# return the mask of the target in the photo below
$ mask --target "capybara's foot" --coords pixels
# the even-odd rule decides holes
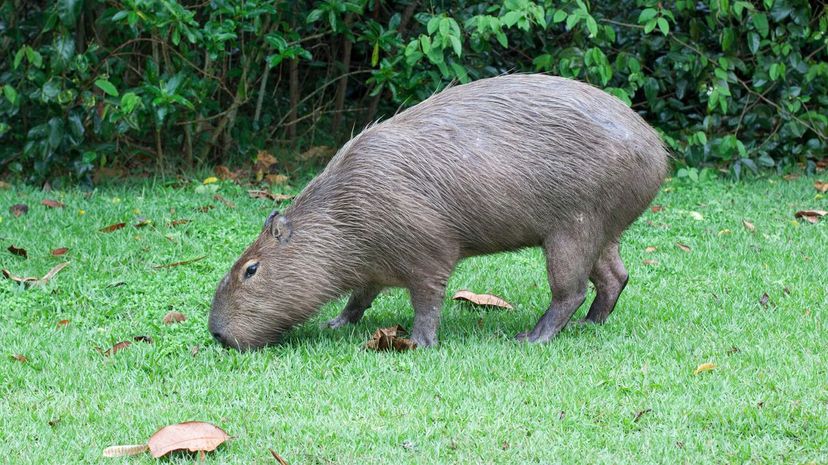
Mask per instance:
[[[438,341],[436,333],[428,334],[424,332],[420,332],[415,329],[412,335],[411,340],[416,343],[418,348],[422,348],[433,347],[437,345]]]
[[[339,328],[344,326],[348,324],[352,324],[353,323],[345,314],[341,314],[336,317],[326,322],[326,327],[334,329]]]

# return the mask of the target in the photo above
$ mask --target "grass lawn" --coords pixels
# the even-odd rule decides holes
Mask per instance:
[[[249,198],[241,187],[222,183],[218,192],[236,204],[234,210],[195,189],[197,182],[180,189],[150,183],[102,188],[87,196],[78,191],[44,193],[26,189],[0,190],[0,266],[19,276],[41,276],[60,261],[72,262],[46,286],[28,288],[0,278],[0,461],[7,463],[154,463],[150,455],[104,460],[100,452],[109,445],[142,443],[161,426],[189,420],[213,421],[236,438],[207,455],[207,463],[274,464],[267,448],[273,448],[292,464],[422,463],[828,463],[828,216],[816,225],[793,219],[795,210],[828,207],[828,198],[817,197],[812,177],[789,181],[780,178],[696,184],[669,182],[656,201],[664,210],[647,212],[625,235],[621,250],[631,281],[605,326],[569,326],[548,345],[514,343],[514,334],[532,327],[549,302],[545,269],[539,249],[463,261],[448,284],[450,293],[462,288],[501,295],[515,306],[514,311],[481,309],[448,300],[443,313],[439,348],[402,353],[374,353],[361,347],[375,329],[399,323],[410,329],[413,314],[405,291],[395,290],[383,294],[358,325],[338,330],[320,329],[321,323],[337,314],[345,299],[325,306],[317,317],[290,333],[285,344],[246,354],[220,349],[207,332],[207,314],[216,283],[259,231],[272,203]],[[136,343],[108,358],[96,351],[137,335],[151,336],[153,344]],[[167,327],[161,320],[170,309],[185,313],[187,321]],[[29,213],[15,219],[8,211],[16,203],[28,203]],[[205,256],[201,261],[161,270],[154,266]],[[165,463],[193,463],[198,457],[178,453]],[[11,244],[28,249],[28,260],[5,251]],[[46,197],[66,203],[61,210],[39,204]],[[126,227],[106,235],[99,228],[123,221]],[[694,368],[709,361],[717,368],[694,376]],[[136,217],[151,219],[153,225],[135,229]],[[51,248],[69,247],[63,258],[50,256]],[[172,227],[167,222],[184,218],[192,222]],[[754,233],[743,227],[743,219],[755,224]],[[15,360],[12,354],[24,354],[27,364]]]

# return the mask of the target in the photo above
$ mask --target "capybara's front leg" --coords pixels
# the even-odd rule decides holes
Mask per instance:
[[[429,279],[429,280],[417,283],[409,288],[411,299],[415,314],[411,337],[418,347],[429,347],[437,345],[437,330],[439,325],[441,308],[444,300],[446,280]]]
[[[353,290],[351,297],[343,310],[337,317],[327,322],[327,326],[331,328],[338,328],[348,324],[355,324],[361,319],[365,312],[370,306],[382,289],[381,286],[371,284],[363,288]]]

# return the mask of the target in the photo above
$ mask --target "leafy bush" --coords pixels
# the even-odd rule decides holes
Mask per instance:
[[[0,87],[0,169],[20,173],[32,181],[68,174],[84,178],[94,168],[114,164],[183,168],[247,158],[258,148],[337,142],[368,122],[423,99],[453,81],[463,82],[508,72],[542,71],[590,82],[624,100],[660,130],[682,165],[728,168],[737,178],[744,170],[804,163],[812,170],[815,160],[825,156],[828,119],[828,23],[823,6],[796,0],[733,1],[729,0],[626,0],[611,2],[505,0],[501,3],[470,0],[442,2],[368,0],[299,2],[272,0],[122,0],[71,0],[41,1],[3,0],[0,10]]]

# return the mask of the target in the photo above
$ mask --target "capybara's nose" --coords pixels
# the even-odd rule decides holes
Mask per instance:
[[[218,342],[224,346],[228,346],[228,343],[226,338],[224,334],[218,331],[212,331],[213,336]]]

